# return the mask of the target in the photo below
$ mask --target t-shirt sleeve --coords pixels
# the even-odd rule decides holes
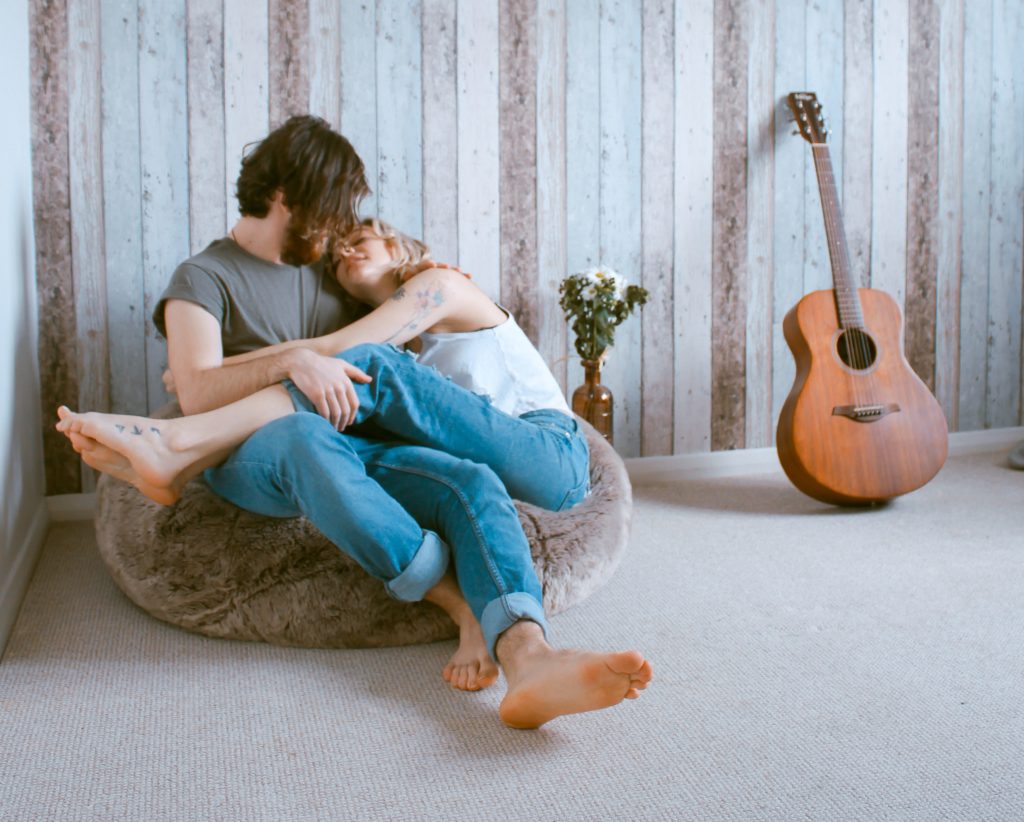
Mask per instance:
[[[220,279],[213,273],[199,266],[187,262],[179,265],[161,296],[153,314],[153,321],[160,334],[166,338],[166,329],[164,319],[164,311],[167,301],[175,299],[185,300],[198,304],[216,318],[223,328],[227,322],[228,302],[226,290]]]

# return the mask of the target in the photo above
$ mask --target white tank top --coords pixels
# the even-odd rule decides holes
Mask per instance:
[[[554,409],[569,414],[570,410],[558,384],[541,356],[506,309],[502,308],[507,316],[505,322],[493,328],[470,332],[448,333],[421,333],[422,348],[416,359],[419,363],[433,367],[459,385],[478,394],[489,396],[493,405],[501,411],[517,417],[529,411],[544,409]]]

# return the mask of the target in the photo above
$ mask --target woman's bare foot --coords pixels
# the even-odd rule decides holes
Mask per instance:
[[[177,501],[177,494],[168,489],[151,486],[144,482],[133,469],[129,461],[124,457],[96,441],[74,432],[67,433],[75,450],[86,464],[93,468],[134,486],[146,496],[153,500],[165,505],[170,505]]]
[[[652,665],[637,651],[606,653],[571,650],[557,650],[548,645],[539,626],[534,623],[524,621],[513,626],[500,637],[497,652],[509,684],[508,691],[499,708],[499,716],[510,727],[522,729],[537,728],[560,715],[590,711],[614,706],[624,699],[636,699],[652,680]]]
[[[499,672],[496,664],[490,655],[479,623],[467,606],[465,613],[456,621],[460,629],[459,647],[448,663],[443,672],[443,678],[454,688],[469,691],[477,691],[493,685],[499,677]]]
[[[78,414],[62,405],[58,410],[60,421],[55,427],[71,439],[86,463],[99,470],[129,482],[155,501],[168,505],[177,500],[182,486],[189,476],[186,472],[196,463],[196,455],[191,452],[190,444],[184,441],[175,420],[158,420],[133,416],[90,412]]]

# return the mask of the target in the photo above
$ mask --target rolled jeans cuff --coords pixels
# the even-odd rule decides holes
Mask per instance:
[[[493,600],[484,608],[480,621],[487,646],[492,658],[497,661],[495,647],[500,635],[519,620],[528,619],[540,625],[546,640],[548,631],[547,621],[542,604],[532,595],[520,591],[504,595]]]
[[[422,600],[425,594],[438,584],[446,572],[450,558],[450,550],[447,544],[431,531],[424,531],[423,542],[407,567],[395,578],[384,584],[388,595],[399,601],[411,602]]]

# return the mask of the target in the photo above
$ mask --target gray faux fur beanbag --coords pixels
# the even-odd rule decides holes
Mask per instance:
[[[117,584],[134,603],[160,620],[209,636],[305,647],[346,648],[415,644],[457,637],[457,629],[442,610],[428,603],[403,603],[389,598],[380,582],[370,577],[351,559],[329,542],[305,519],[274,519],[248,513],[217,497],[199,477],[188,484],[177,504],[166,508],[145,498],[133,487],[104,474],[98,482],[96,524],[98,547]],[[632,505],[631,488],[622,460],[594,429],[582,421],[590,444],[592,493],[572,510],[554,513],[521,502],[516,503],[543,589],[546,612],[555,614],[582,600],[610,579],[628,543]],[[170,406],[159,416],[176,416],[177,406]]]

